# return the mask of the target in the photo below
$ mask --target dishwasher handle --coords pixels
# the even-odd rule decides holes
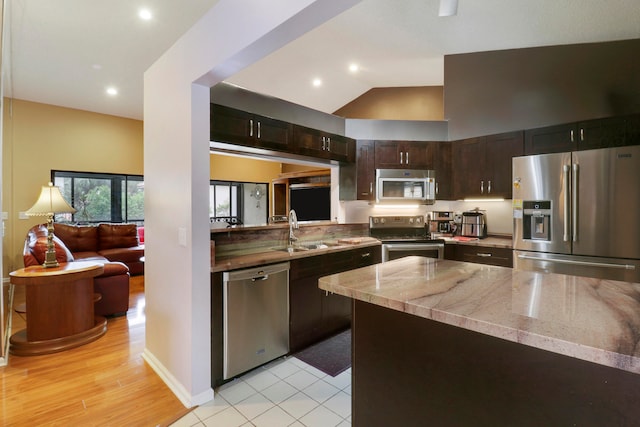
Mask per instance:
[[[269,276],[269,274],[265,274],[263,275],[251,278],[251,281],[254,282],[259,281],[263,281],[268,280]]]
[[[223,272],[223,281],[224,283],[242,280],[250,280],[254,282],[267,280],[272,275],[285,271],[289,272],[290,266],[289,262],[284,263],[272,264],[256,267],[238,270]]]

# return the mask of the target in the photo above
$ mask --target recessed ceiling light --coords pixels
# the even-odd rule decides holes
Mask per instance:
[[[138,13],[139,18],[143,20],[147,20],[147,21],[152,19],[152,14],[150,10],[148,9],[140,9]]]
[[[322,80],[319,78],[315,78],[314,80],[313,78],[312,85],[315,87],[320,87],[322,84]]]
[[[354,63],[353,63],[349,65],[349,70],[351,73],[355,73],[359,71],[359,67],[358,64]]]
[[[106,93],[111,96],[116,96],[118,94],[118,90],[114,87],[109,87],[106,89]]]

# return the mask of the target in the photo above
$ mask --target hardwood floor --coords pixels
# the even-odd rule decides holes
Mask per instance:
[[[145,334],[144,295],[144,276],[131,277],[130,292],[130,308],[126,316],[109,319],[107,333],[98,340],[74,349],[47,355],[23,357],[10,355],[8,365],[0,368],[0,426],[62,425],[67,426],[145,426],[166,425],[189,412],[142,358]],[[21,315],[14,312],[12,333],[24,328],[25,322]],[[24,288],[17,286],[14,298],[14,307],[24,301]]]

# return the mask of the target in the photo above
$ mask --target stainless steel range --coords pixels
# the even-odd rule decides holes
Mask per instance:
[[[383,262],[411,255],[442,259],[444,258],[444,239],[431,239],[428,230],[428,226],[425,222],[424,216],[369,216],[370,236],[374,237],[382,242],[382,260]]]

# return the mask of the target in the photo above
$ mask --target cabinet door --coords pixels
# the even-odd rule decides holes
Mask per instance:
[[[610,118],[591,120],[578,123],[578,149],[581,150],[625,146],[625,117],[614,117]]]
[[[400,143],[397,141],[375,141],[375,169],[388,169],[401,168],[405,167],[400,163]]]
[[[291,124],[285,122],[261,116],[255,116],[250,119],[250,123],[253,127],[250,134],[254,139],[257,147],[268,148],[280,151],[293,152]]]
[[[318,130],[295,125],[293,130],[294,134],[294,138],[298,154],[307,155],[320,158],[329,158],[330,154],[326,149],[326,139],[323,140],[324,133]]]
[[[578,128],[576,124],[572,123],[528,130],[525,131],[525,155],[551,153],[572,151],[577,149]]]
[[[483,196],[490,197],[502,197],[506,199],[512,199],[512,158],[523,155],[524,150],[523,141],[523,131],[493,135],[486,137],[485,148],[485,164],[484,168],[486,172],[484,191]]]
[[[329,153],[330,158],[339,162],[352,163],[355,161],[355,140],[343,136],[332,134],[325,134],[325,138],[326,148]]]
[[[318,341],[322,324],[322,299],[324,294],[318,287],[317,280],[319,276],[312,276],[308,277],[303,277],[290,280],[290,351],[294,352]],[[291,271],[295,270],[295,264],[291,262]]]
[[[400,144],[400,148],[402,155],[403,167],[407,169],[433,169],[434,167],[435,151],[437,146],[437,142],[427,141],[405,141]]]
[[[470,138],[464,140],[454,141],[452,149],[453,153],[453,188],[454,198],[479,197],[483,195],[485,184],[483,175],[484,171],[485,138]]]
[[[435,155],[436,159],[434,163],[434,167],[436,175],[436,200],[449,200],[453,199],[452,176],[452,143],[448,142],[439,142],[437,145]]]
[[[210,137],[212,141],[235,144],[246,145],[252,145],[250,138],[250,120],[252,116],[245,112],[231,108],[222,106],[215,104],[211,104],[210,115]]]
[[[375,145],[374,141],[366,140],[359,140],[357,143],[356,163],[357,175],[356,182],[357,200],[365,200],[369,201],[375,199]]]

